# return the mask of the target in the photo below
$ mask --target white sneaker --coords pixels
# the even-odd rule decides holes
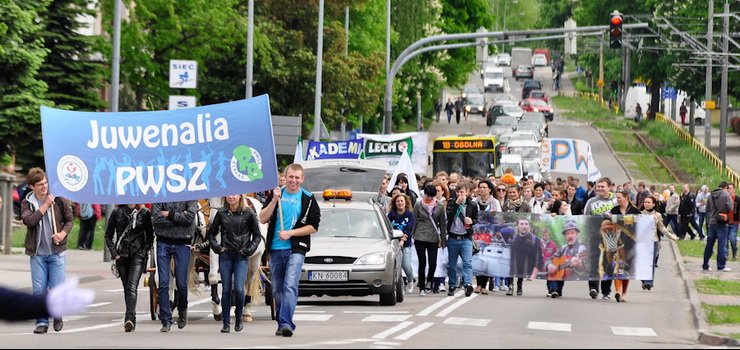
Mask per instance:
[[[409,283],[407,287],[407,293],[409,293],[409,294],[413,293],[414,287],[413,283]]]
[[[730,267],[727,267],[723,269],[720,271],[726,272],[730,272],[732,271]]]
[[[505,285],[501,285],[499,288],[500,291],[508,291],[509,288]]]
[[[425,289],[421,289],[419,293],[419,296],[425,296],[426,294],[426,293]]]
[[[441,284],[439,287],[439,291],[441,292],[445,292],[446,290],[446,288],[444,284]]]

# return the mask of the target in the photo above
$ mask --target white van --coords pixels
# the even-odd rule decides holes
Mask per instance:
[[[500,158],[498,167],[496,168],[495,173],[496,177],[501,177],[507,168],[511,168],[513,171],[514,178],[518,180],[523,176],[523,160],[521,156],[517,154],[502,154]]]
[[[679,112],[681,104],[685,101],[687,110],[687,117],[690,115],[690,111],[691,109],[690,104],[690,100],[686,93],[682,89],[677,92],[676,106],[678,108],[676,114],[677,118],[680,122],[680,114]],[[694,106],[695,110],[694,113],[694,117],[695,125],[703,125],[703,123],[706,119],[706,112],[701,106],[698,101],[694,100]],[[670,106],[667,103],[666,106]],[[689,122],[687,118],[687,124]]]
[[[636,113],[635,109],[638,102],[641,106],[642,112],[642,118],[644,121],[648,109],[648,105],[651,100],[651,95],[647,91],[645,86],[633,86],[629,88],[625,100],[625,118],[634,120],[636,116]]]
[[[484,69],[483,81],[484,85],[484,91],[495,91],[493,92],[499,91],[504,92],[504,73],[503,68],[495,66],[487,65]]]

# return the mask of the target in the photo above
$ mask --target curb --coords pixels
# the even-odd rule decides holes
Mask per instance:
[[[687,292],[692,311],[693,320],[698,332],[698,336],[697,341],[701,344],[713,346],[740,346],[740,341],[727,336],[722,336],[713,334],[707,331],[709,327],[706,321],[706,316],[703,309],[693,280],[690,279],[684,265],[678,246],[675,242],[669,240],[672,250],[677,262],[679,273],[684,282],[684,286]]]

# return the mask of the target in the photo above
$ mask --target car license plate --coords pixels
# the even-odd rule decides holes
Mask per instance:
[[[348,281],[348,271],[308,271],[308,281]]]

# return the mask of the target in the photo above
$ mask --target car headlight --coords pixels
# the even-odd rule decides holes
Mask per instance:
[[[471,108],[470,106],[465,106],[465,110],[468,112],[470,112]]]
[[[538,108],[533,108],[533,112],[539,112]]]
[[[355,261],[355,265],[384,265],[385,263],[386,256],[385,252],[377,252],[375,253],[367,254],[362,256]]]

